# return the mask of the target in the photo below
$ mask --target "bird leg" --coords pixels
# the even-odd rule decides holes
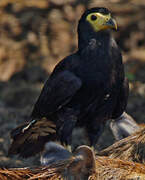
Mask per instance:
[[[72,152],[72,148],[71,145],[66,145],[66,149],[70,152]]]
[[[64,112],[64,110],[61,117],[61,113],[59,118],[60,124],[60,125],[58,129],[58,135],[60,140],[63,145],[65,144],[69,151],[71,151],[71,146],[70,148],[71,143],[72,135],[73,128],[75,127],[77,120],[77,116],[73,114],[75,112],[71,111],[73,110],[67,109],[68,110]]]
[[[87,130],[89,139],[90,140],[90,144],[92,147],[94,151],[96,149],[96,145],[98,140],[102,133],[104,129],[104,123],[99,122],[101,123],[100,124],[96,123],[98,124],[90,124],[93,126],[88,126]]]
[[[77,118],[72,116],[67,120],[65,121],[61,129],[60,137],[61,143],[65,143],[66,145],[70,145],[71,143],[72,132],[74,127],[75,127],[76,122]]]

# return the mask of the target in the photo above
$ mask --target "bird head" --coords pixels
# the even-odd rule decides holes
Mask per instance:
[[[111,14],[108,9],[101,7],[96,7],[98,8],[94,8],[86,10],[82,16],[80,20],[81,25],[82,23],[87,25],[88,24],[90,25],[93,30],[94,31],[96,32],[108,29],[113,29],[117,30],[117,24],[115,20],[111,17]]]
[[[103,7],[95,7],[97,8],[92,8],[85,11],[81,17],[79,21],[78,28],[78,46],[79,50],[84,49],[84,47],[90,43],[90,40],[95,38],[98,42],[100,41],[104,41],[104,42],[108,41],[107,38],[109,38],[110,34],[111,33],[107,30],[113,29],[117,30],[117,24],[115,20],[113,19],[109,10]]]

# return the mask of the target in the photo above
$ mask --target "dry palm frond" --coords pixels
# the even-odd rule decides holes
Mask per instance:
[[[139,178],[140,180],[144,180],[145,178],[145,166],[141,164],[127,161],[119,160],[121,159],[114,159],[106,157],[97,157],[96,164],[96,173],[93,175],[92,176],[93,178],[90,180],[95,180],[96,177],[96,180],[131,180],[135,180]],[[91,176],[89,177],[91,178]]]
[[[111,158],[118,158],[124,160],[137,162],[141,163],[145,163],[145,128],[144,126],[141,130],[132,135],[117,142],[105,149],[98,153],[98,155],[105,156],[107,156]]]
[[[48,162],[48,166],[42,166],[37,168],[11,169],[0,169],[0,179],[4,180],[10,179],[8,180],[21,179],[27,179],[31,180],[42,179],[48,179],[52,180],[57,179],[57,180],[61,179],[70,180],[87,180],[89,176],[90,175],[96,171],[95,157],[94,153],[90,147],[84,145],[79,147],[75,150],[74,154],[67,154],[67,156],[64,156],[66,152],[62,146],[54,144],[53,146],[52,142],[47,144],[46,149],[48,153],[48,156],[46,156],[46,152],[45,151],[43,159],[49,159],[46,161],[46,165]],[[57,156],[57,151],[60,151],[58,161],[54,156],[58,157]],[[54,163],[49,163],[52,161],[49,161],[52,157],[54,161]],[[49,154],[51,151],[55,151],[51,155]],[[61,157],[65,157],[64,159]]]
[[[26,179],[33,180],[86,180],[84,179],[93,180],[111,180],[109,179],[118,180],[134,180],[138,179],[143,180],[145,179],[145,166],[142,164],[116,159],[112,159],[107,157],[97,157],[96,162],[96,170],[90,174],[87,178],[81,177],[78,175],[83,172],[80,172],[76,171],[77,168],[80,162],[81,161],[76,161],[76,163],[73,162],[77,159],[66,160],[61,162],[59,162],[51,166],[42,167],[36,168],[28,168],[0,169],[0,180],[22,180]],[[88,170],[90,169],[86,169],[86,174]]]

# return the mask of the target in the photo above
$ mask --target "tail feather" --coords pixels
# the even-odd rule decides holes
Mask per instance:
[[[38,153],[43,150],[44,146],[47,141],[54,140],[56,139],[56,127],[54,123],[45,118],[43,118],[39,120],[34,120],[29,123],[24,124],[18,127],[11,132],[11,136],[13,140],[13,141],[9,149],[8,155],[9,154],[18,154],[21,156],[26,158],[34,155]]]

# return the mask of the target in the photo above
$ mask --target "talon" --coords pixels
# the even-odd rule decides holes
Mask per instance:
[[[105,98],[103,99],[106,100],[110,97],[110,94],[106,94]]]

